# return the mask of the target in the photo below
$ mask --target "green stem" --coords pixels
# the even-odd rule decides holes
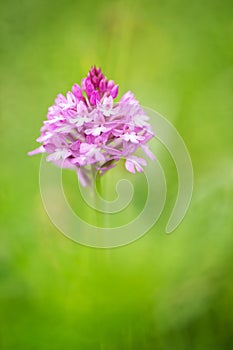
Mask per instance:
[[[96,191],[94,191],[96,208],[103,210],[103,212],[99,212],[98,210],[95,210],[95,224],[99,229],[98,228],[99,237],[99,241],[100,245],[103,238],[102,232],[104,227],[109,227],[109,221],[108,223],[109,218],[109,214],[107,212],[108,208],[108,204],[106,200],[102,206],[101,202],[102,202],[97,195],[98,193],[104,199],[103,194],[106,189],[107,192],[108,188],[106,182],[106,175],[104,179],[104,185],[103,182],[103,176],[101,176],[98,172],[97,175],[94,169],[92,173],[93,175],[93,186],[96,186]]]
[[[102,190],[101,177],[96,171],[93,165],[92,167],[93,186],[93,191],[95,203],[95,207],[100,209],[101,207],[100,198],[99,200],[98,193],[101,195],[102,194]],[[95,224],[98,228],[99,226],[99,233],[101,233],[101,228],[103,227],[103,223],[102,218],[103,214],[96,209],[95,210]]]

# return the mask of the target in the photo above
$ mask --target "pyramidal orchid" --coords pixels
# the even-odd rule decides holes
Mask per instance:
[[[76,170],[80,183],[84,186],[91,183],[90,178],[91,170],[94,170],[102,175],[111,168],[121,159],[125,159],[125,166],[126,170],[132,173],[143,171],[143,166],[146,166],[146,160],[135,155],[135,153],[138,149],[142,149],[149,158],[154,159],[154,155],[149,149],[147,143],[154,135],[149,122],[149,118],[134,96],[132,92],[128,91],[122,96],[118,102],[113,101],[118,97],[118,87],[113,80],[108,80],[103,74],[100,68],[93,66],[89,72],[86,78],[82,79],[81,86],[74,84],[71,91],[67,92],[66,96],[60,94],[56,96],[55,103],[48,109],[47,118],[42,125],[40,137],[36,140],[42,145],[40,147],[28,153],[30,155],[41,153],[47,153],[47,160],[63,168],[71,168]]]

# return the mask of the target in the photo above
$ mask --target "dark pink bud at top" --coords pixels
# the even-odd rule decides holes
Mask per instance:
[[[108,89],[112,90],[111,89],[114,87],[114,81],[113,80],[109,80],[107,85]]]
[[[100,81],[103,77],[104,79],[104,76],[101,71],[98,75],[98,80]]]
[[[89,99],[91,104],[94,105],[98,104],[97,103],[97,101],[100,101],[100,97],[98,92],[97,91],[93,91]]]
[[[89,72],[89,73],[91,76],[95,76],[96,74],[96,68],[95,66],[91,67],[90,71]]]
[[[88,78],[86,81],[86,92],[89,97],[94,90],[94,87],[90,80]]]
[[[92,82],[95,87],[99,86],[98,85],[98,83],[99,81],[97,76],[95,76],[92,78]]]
[[[119,87],[120,86],[116,85],[112,88],[111,93],[112,98],[116,98],[118,94]]]
[[[106,83],[107,83],[105,78],[101,79],[101,80],[99,84],[99,88],[100,92],[105,92],[106,88]]]
[[[72,91],[75,97],[79,98],[77,99],[82,99],[83,95],[82,96],[82,91],[79,85],[78,84],[74,84],[72,88]]]

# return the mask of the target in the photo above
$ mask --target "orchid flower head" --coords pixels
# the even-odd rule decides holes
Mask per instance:
[[[45,120],[41,129],[41,134],[37,140],[41,143],[40,147],[35,150],[28,153],[30,155],[41,153],[47,153],[47,160],[61,167],[71,168],[75,170],[79,178],[80,182],[83,186],[90,184],[90,167],[103,174],[114,166],[121,159],[125,159],[125,166],[126,170],[132,173],[143,171],[143,166],[147,166],[144,158],[138,157],[134,153],[141,148],[149,158],[154,159],[154,156],[148,145],[148,141],[154,136],[154,134],[149,123],[149,118],[134,96],[132,92],[128,91],[116,102],[119,90],[119,86],[112,80],[108,80],[106,76],[102,73],[101,69],[93,66],[88,73],[86,77],[82,79],[80,86],[76,82],[66,94],[58,94],[53,105],[48,108],[47,119]]]

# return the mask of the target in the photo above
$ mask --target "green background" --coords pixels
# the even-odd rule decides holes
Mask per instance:
[[[7,349],[102,349],[156,349],[160,350],[181,349],[215,350],[230,349],[232,345],[233,301],[232,266],[233,254],[232,181],[233,39],[232,1],[203,0],[119,1],[25,0],[9,0],[1,3],[1,139],[1,210],[0,263],[0,349]],[[166,235],[164,231],[175,197],[177,186],[175,167],[164,149],[158,150],[168,181],[168,195],[165,209],[158,223],[143,237],[130,245],[115,249],[99,250],[82,246],[66,238],[52,225],[43,207],[39,191],[38,176],[40,156],[28,157],[27,152],[36,147],[36,138],[48,107],[58,92],[66,93],[75,82],[79,82],[93,64],[101,66],[105,74],[120,84],[120,95],[131,89],[143,105],[156,109],[173,123],[185,141],[192,159],[195,177],[193,198],[188,213],[179,228],[172,235]],[[66,183],[67,191],[72,193],[72,186],[77,184],[73,176],[68,174]],[[131,213],[145,198],[141,190],[132,206]],[[78,196],[73,201],[80,202]]]

